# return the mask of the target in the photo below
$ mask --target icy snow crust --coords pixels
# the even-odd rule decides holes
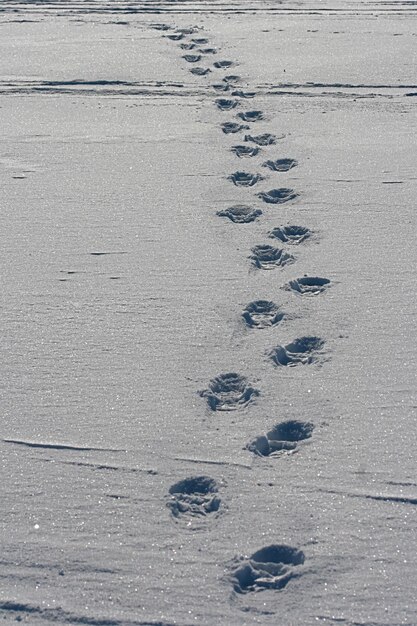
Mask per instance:
[[[0,616],[6,624],[120,626],[217,626],[274,625],[413,626],[417,623],[416,480],[416,196],[416,75],[417,9],[416,2],[223,0],[132,2],[121,0],[5,1],[0,3],[1,212],[2,336],[1,426],[2,490]]]

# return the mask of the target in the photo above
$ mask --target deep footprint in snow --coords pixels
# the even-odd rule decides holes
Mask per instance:
[[[195,522],[201,522],[204,518],[215,515],[219,512],[221,505],[221,500],[218,494],[218,487],[215,480],[207,476],[192,476],[173,484],[169,490],[170,498],[167,504],[174,518],[181,519],[187,523],[187,526],[192,527]]]
[[[208,68],[198,67],[194,67],[190,69],[190,72],[196,75],[200,76],[204,76],[210,73],[212,71]]]
[[[194,38],[193,37],[192,42],[199,45],[207,45],[209,42],[210,41],[206,38]]]
[[[193,55],[187,54],[185,55],[183,55],[182,58],[189,63],[196,63],[200,61],[202,57],[200,57],[202,56],[197,54]]]
[[[258,245],[252,248],[252,254],[250,257],[254,266],[260,269],[269,270],[279,267],[283,267],[295,261],[294,257],[283,250],[269,245]]]
[[[205,397],[211,410],[216,411],[230,411],[244,408],[260,394],[259,390],[253,387],[248,383],[246,378],[236,373],[226,373],[218,376],[210,381],[209,388],[200,392],[201,397]]]
[[[227,75],[222,79],[223,81],[224,82],[230,85],[238,83],[241,79],[241,77],[237,75]]]
[[[226,83],[216,83],[211,86],[217,91],[222,92],[227,92],[230,90],[230,86]]]
[[[246,122],[253,122],[257,121],[262,120],[264,119],[264,115],[262,111],[255,110],[253,111],[240,112],[238,115],[239,118]]]
[[[214,63],[214,67],[218,69],[225,69],[230,67],[234,65],[235,64],[231,61],[227,60],[221,60],[223,61],[218,61]]]
[[[226,122],[222,124],[221,125],[222,131],[226,134],[234,134],[240,132],[241,130],[245,130],[249,128],[247,125],[242,125],[237,123],[231,122]]]
[[[215,102],[218,109],[222,111],[227,111],[232,109],[238,106],[239,102],[236,100],[232,100],[224,98],[220,98],[215,101]]]
[[[285,172],[297,166],[299,164],[295,159],[285,158],[284,159],[270,160],[263,163],[263,167],[267,167],[273,171],[280,172]]]
[[[308,439],[312,436],[314,425],[309,422],[305,422],[297,420],[288,420],[277,425],[265,435],[258,436],[246,446],[248,450],[260,456],[270,456],[276,453],[296,450],[298,442]]]
[[[293,225],[287,225],[289,226],[278,227],[269,232],[269,236],[287,244],[294,245],[301,243],[312,236],[312,231],[306,227],[299,226]]]
[[[269,133],[265,133],[260,135],[255,136],[249,135],[245,135],[244,140],[246,142],[252,142],[260,146],[264,146],[271,145],[275,144],[278,139],[284,138],[284,135],[278,136]]]
[[[184,34],[180,32],[179,33],[169,34],[171,35],[166,35],[167,38],[173,41],[179,41],[183,39],[184,38]]]
[[[253,186],[264,178],[259,174],[254,174],[246,172],[238,171],[227,177],[232,182],[237,186],[249,187]]]
[[[262,548],[254,553],[249,557],[242,557],[234,560],[232,568],[232,583],[235,592],[241,594],[266,590],[276,590],[283,589],[292,578],[299,576],[301,572],[297,572],[297,567],[302,565],[305,560],[304,553],[300,550],[286,545],[274,544],[269,546]]]
[[[196,44],[192,43],[182,43],[181,45],[180,43],[180,48],[184,50],[192,50],[196,48],[197,47]]]
[[[224,210],[218,211],[217,215],[221,217],[225,217],[229,218],[232,222],[237,223],[249,223],[255,221],[262,213],[261,209],[256,209],[246,205],[235,205],[237,206],[230,207]]]
[[[260,149],[260,148],[256,146],[234,145],[236,146],[232,146],[231,151],[235,153],[234,154],[240,158],[253,157],[257,155],[259,153]]]
[[[247,305],[242,313],[242,316],[248,327],[253,328],[261,329],[274,326],[284,319],[285,315],[277,304],[271,301],[263,300],[258,300],[252,302]]]
[[[217,50],[214,48],[200,48],[197,50],[203,54],[217,54]]]
[[[324,292],[330,285],[331,281],[329,279],[315,276],[315,277],[306,275],[297,279],[289,281],[289,282],[285,287],[285,289],[294,291],[294,292],[304,296],[314,296]]]
[[[297,197],[298,195],[293,189],[287,188],[279,188],[277,189],[273,189],[266,192],[260,192],[258,195],[264,202],[272,204],[281,204],[289,201]]]
[[[313,336],[303,336],[284,346],[277,346],[268,354],[276,366],[294,367],[294,366],[320,363],[324,361],[323,354],[324,342],[321,338]]]

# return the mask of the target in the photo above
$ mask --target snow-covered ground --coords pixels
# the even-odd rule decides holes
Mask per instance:
[[[2,1],[0,5],[1,223],[1,496],[0,615],[4,623],[184,626],[311,626],[319,624],[386,626],[417,625],[416,357],[417,353],[416,245],[417,11],[416,2],[224,0]]]

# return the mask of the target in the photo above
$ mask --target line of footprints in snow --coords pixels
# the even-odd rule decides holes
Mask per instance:
[[[230,565],[230,577],[234,590],[240,594],[267,589],[283,589],[292,577],[300,575],[300,567],[306,558],[301,550],[287,545],[273,544],[260,549],[248,557],[237,557]],[[217,482],[209,476],[192,476],[176,483],[170,487],[168,505],[174,518],[192,528],[197,528],[200,521],[221,514],[222,505]],[[195,36],[199,28],[176,29],[164,24],[153,24],[153,28],[164,31],[164,36],[178,43],[184,53],[182,59],[191,66],[190,73],[208,78],[213,71],[226,70],[235,65],[231,60],[221,60],[210,63],[218,51],[209,45],[208,38]],[[247,406],[261,393],[238,373],[224,373],[211,380],[207,389],[200,392],[211,411],[233,411]],[[268,433],[257,437],[246,446],[249,451],[263,457],[296,450],[300,442],[311,437],[314,427],[312,423],[289,419],[274,426]],[[284,346],[280,345],[271,350],[269,356],[276,367],[292,367],[304,364],[320,363],[326,360],[325,343],[320,337],[303,336]],[[261,329],[276,326],[286,315],[276,303],[266,300],[258,300],[248,304],[242,313],[243,320],[250,329]],[[240,76],[227,75],[219,82],[211,85],[217,94],[215,104],[220,111],[231,111],[240,107],[243,101],[257,97],[255,93],[239,88]],[[284,248],[261,244],[252,248],[250,258],[255,268],[268,270],[294,263],[296,258]],[[274,146],[283,136],[264,134],[244,134],[243,143],[234,146],[230,149],[239,159],[256,157],[266,146]],[[279,244],[295,247],[315,234],[306,227],[294,225],[275,227],[268,235]],[[302,296],[315,296],[325,291],[330,285],[330,279],[314,276],[302,276],[283,287]],[[254,123],[265,119],[262,110],[237,112],[237,121],[228,121],[221,124],[222,133],[233,134],[249,131]],[[245,205],[237,205],[218,212],[218,216],[227,218],[238,224],[253,222],[263,214],[260,209]],[[256,197],[268,204],[282,204],[296,198],[298,194],[292,188],[280,187],[258,193]],[[238,187],[254,187],[265,176],[237,170],[227,178]],[[274,160],[266,160],[262,166],[273,172],[286,172],[299,165],[293,158],[281,158]],[[209,60],[211,68],[198,63]]]

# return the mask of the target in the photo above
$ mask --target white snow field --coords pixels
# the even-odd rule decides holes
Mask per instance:
[[[1,493],[0,614],[4,624],[114,626],[315,626],[417,626],[417,556],[416,393],[417,3],[409,1],[265,0],[2,0],[0,4],[1,226]]]

